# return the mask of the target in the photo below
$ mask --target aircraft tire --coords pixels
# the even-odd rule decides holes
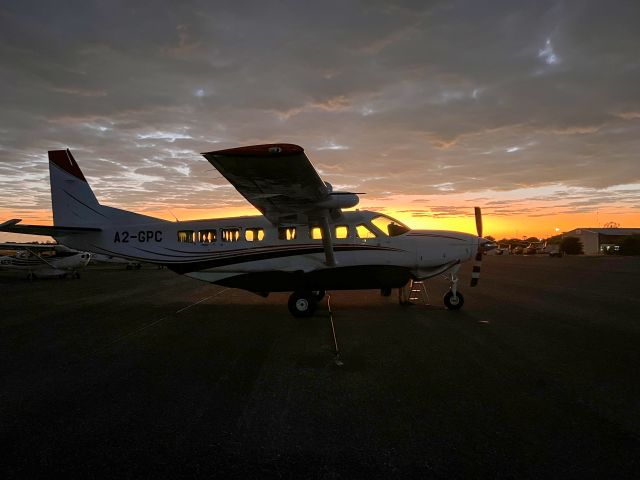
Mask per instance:
[[[288,303],[288,307],[290,312],[294,317],[301,318],[312,316],[317,307],[317,302],[313,293],[309,291],[302,291],[300,292],[293,292],[289,298]]]
[[[453,299],[453,291],[448,291],[444,296],[444,303],[448,310],[459,310],[463,306],[464,302],[464,298],[460,291],[457,292],[457,299]]]

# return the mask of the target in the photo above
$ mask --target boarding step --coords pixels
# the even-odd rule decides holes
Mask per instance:
[[[417,303],[420,302],[425,305],[429,305],[429,301],[426,286],[424,281],[416,281],[411,282],[410,286],[409,297],[409,301]]]

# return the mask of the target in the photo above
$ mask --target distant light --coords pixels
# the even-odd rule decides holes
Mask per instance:
[[[205,96],[205,92],[204,89],[199,89],[195,91],[194,95],[197,97],[201,98]]]
[[[560,228],[556,227],[555,230],[556,233],[560,231]]]

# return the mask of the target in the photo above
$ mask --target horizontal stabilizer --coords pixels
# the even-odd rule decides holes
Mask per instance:
[[[52,236],[63,236],[71,234],[78,234],[96,232],[102,231],[100,228],[82,227],[47,226],[43,225],[34,225],[18,224],[22,219],[12,219],[0,224],[0,231],[15,233]]]

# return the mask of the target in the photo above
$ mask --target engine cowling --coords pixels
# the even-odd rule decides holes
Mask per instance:
[[[353,193],[347,192],[334,192],[329,195],[327,199],[321,201],[316,204],[318,208],[335,209],[341,209],[350,208],[355,206],[359,203],[359,199],[358,195]]]

